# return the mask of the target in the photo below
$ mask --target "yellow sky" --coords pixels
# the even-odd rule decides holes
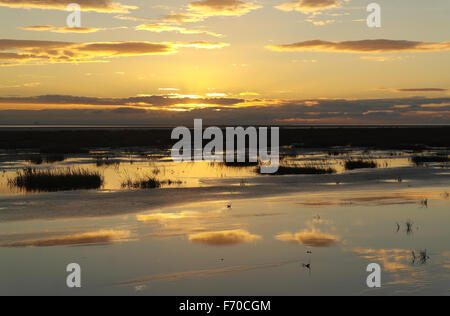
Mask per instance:
[[[366,22],[368,1],[352,0],[272,0],[264,1],[224,0],[173,1],[113,0],[79,0],[81,23],[79,28],[68,27],[66,20],[70,13],[66,11],[68,1],[0,0],[0,14],[2,30],[0,47],[0,109],[28,111],[43,109],[94,109],[100,106],[103,111],[112,107],[140,107],[149,111],[162,109],[176,111],[209,108],[222,109],[260,106],[273,107],[289,105],[292,121],[313,120],[332,120],[335,110],[320,108],[307,112],[316,114],[314,118],[305,117],[306,110],[302,108],[300,117],[295,116],[295,106],[305,106],[305,100],[393,100],[387,108],[365,108],[359,113],[388,113],[395,110],[410,116],[427,104],[438,104],[430,109],[440,114],[432,120],[446,123],[448,116],[450,77],[450,42],[448,38],[450,4],[445,0],[437,0],[432,3],[416,0],[380,1],[382,24],[380,28],[369,28]],[[134,102],[99,102],[86,97],[123,99],[144,96],[162,96],[166,99],[201,99],[197,102],[182,101],[178,104]],[[86,101],[76,102],[43,99],[42,103],[29,98],[47,95],[78,96]],[[416,97],[431,99],[418,104],[410,100]],[[412,105],[414,113],[406,113]],[[210,99],[225,99],[220,103]]]

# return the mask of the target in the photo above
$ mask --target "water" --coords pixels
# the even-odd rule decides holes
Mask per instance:
[[[301,152],[287,157],[295,163],[327,164],[337,169],[338,173],[333,175],[259,176],[250,168],[236,168],[206,163],[175,164],[166,158],[168,154],[147,150],[140,153],[98,151],[89,156],[70,156],[65,162],[35,166],[41,168],[81,167],[102,171],[106,184],[99,190],[32,194],[11,189],[4,180],[29,163],[21,156],[29,153],[2,156],[2,195],[0,202],[0,294],[53,294],[208,295],[360,295],[429,294],[448,295],[450,288],[450,220],[449,205],[450,179],[447,165],[413,166],[409,159],[413,152],[377,152],[353,151],[335,156],[325,151]],[[120,187],[123,174],[138,175],[148,173],[162,179],[180,179],[182,184],[154,190],[127,190]],[[383,168],[346,171],[341,167],[346,158],[362,156],[375,160]],[[66,288],[66,265],[73,262],[80,264],[82,271],[82,288],[74,290]],[[373,262],[382,266],[382,288],[368,289],[366,266]],[[109,155],[121,161],[119,165],[97,166],[94,155]]]
[[[28,168],[45,169],[61,169],[74,168],[100,172],[104,179],[104,184],[101,189],[107,191],[123,189],[123,183],[129,180],[136,180],[147,177],[154,178],[162,182],[173,181],[170,186],[187,187],[198,187],[218,184],[216,180],[234,180],[236,184],[244,183],[250,178],[258,176],[257,168],[253,167],[230,167],[220,163],[201,162],[193,163],[174,163],[170,157],[170,152],[151,148],[138,148],[140,149],[117,150],[103,149],[91,150],[89,154],[66,155],[63,162],[45,163],[46,155],[33,152],[0,152],[0,194],[25,194],[29,193],[9,185],[8,180],[14,179],[18,171]],[[416,153],[409,151],[373,151],[338,148],[329,151],[319,150],[304,150],[288,148],[281,148],[281,164],[301,166],[312,166],[320,168],[332,168],[339,174],[345,173],[345,162],[350,159],[360,159],[374,161],[381,168],[385,169],[412,166],[411,157]],[[33,157],[40,157],[44,160],[40,165],[30,161]],[[435,150],[420,153],[426,155],[431,155],[445,151]],[[387,179],[387,181],[397,181],[397,179]],[[442,167],[442,163],[435,166]]]

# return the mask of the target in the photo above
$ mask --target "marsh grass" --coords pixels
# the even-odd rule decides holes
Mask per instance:
[[[431,258],[428,254],[427,249],[423,249],[425,250],[420,250],[418,254],[417,255],[415,251],[412,251],[412,264],[419,264],[424,265],[428,263],[428,262]]]
[[[345,163],[345,169],[347,170],[351,170],[369,168],[376,168],[378,167],[376,162],[372,160],[354,159],[350,160],[347,160]]]
[[[44,158],[44,161],[48,163],[52,163],[61,162],[65,160],[65,156],[62,154],[50,154]]]
[[[165,185],[169,186],[174,185],[180,185],[184,182],[180,181],[170,180],[161,181],[153,177],[149,176],[135,180],[131,180],[133,179],[129,178],[121,184],[121,187],[125,189],[155,189],[160,188]]]
[[[164,185],[179,185],[183,184],[183,181],[179,180],[168,180],[160,182]]]
[[[97,167],[108,166],[118,166],[120,165],[120,161],[118,160],[111,159],[108,157],[97,157],[96,160],[96,165]]]
[[[65,160],[65,158],[63,154],[50,154],[46,156],[44,156],[38,154],[38,155],[31,155],[28,161],[33,164],[37,165],[41,165],[43,163],[53,163],[60,162]]]
[[[429,199],[425,198],[421,200],[420,203],[420,204],[422,208],[428,208],[428,200]]]
[[[316,175],[325,174],[332,174],[336,173],[336,170],[328,166],[324,165],[317,165],[309,164],[303,165],[287,163],[280,165],[277,172],[272,175],[309,175],[318,174]],[[261,171],[259,168],[259,174]]]
[[[450,162],[449,156],[446,154],[445,155],[441,155],[421,156],[413,156],[411,159],[411,161],[415,164],[419,166],[424,164],[427,163],[443,163]]]
[[[258,161],[256,162],[252,162],[248,161],[242,162],[235,161],[233,162],[223,162],[224,165],[228,167],[243,168],[253,167],[257,167],[260,163]]]
[[[406,230],[406,234],[409,235],[413,234],[414,230],[413,226],[414,224],[411,220],[407,220],[406,225],[405,223]]]
[[[428,257],[427,249],[423,250],[420,250],[419,253],[419,260],[420,264],[425,264],[431,259],[429,255]]]
[[[49,192],[91,189],[98,189],[103,185],[104,181],[103,177],[99,173],[81,169],[70,169],[72,168],[57,170],[41,170],[30,168],[28,168],[18,172],[15,178],[8,180],[9,184],[29,192]]]
[[[121,184],[122,188],[135,189],[153,189],[160,188],[162,184],[160,181],[155,178],[149,177],[145,178],[143,178],[138,180],[134,180],[128,179]]]

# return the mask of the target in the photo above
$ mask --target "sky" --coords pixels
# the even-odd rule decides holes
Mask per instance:
[[[203,118],[206,125],[267,124],[289,125],[316,124],[448,124],[450,120],[450,2],[446,0],[376,0],[381,9],[381,28],[372,28],[367,25],[367,6],[375,1],[355,0],[194,0],[79,0],[81,24],[77,27],[67,26],[67,5],[77,0],[0,0],[0,124],[117,124],[190,125],[194,118]]]

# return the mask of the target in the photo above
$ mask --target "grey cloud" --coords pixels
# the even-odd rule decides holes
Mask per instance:
[[[66,95],[42,95],[44,96],[28,97],[0,97],[0,106],[5,103],[12,104],[43,104],[41,105],[54,104],[92,105],[107,106],[150,106],[161,107],[179,104],[206,104],[225,105],[232,106],[244,102],[244,99],[230,98],[184,98],[173,96],[158,96],[160,95],[138,97],[120,98],[108,98],[86,97],[82,97]]]
[[[46,96],[34,98],[43,100],[47,102],[52,98],[72,104],[83,101],[94,101],[89,103],[99,105],[96,109],[61,109],[29,110],[6,110],[0,111],[0,123],[15,123],[20,124],[36,122],[54,124],[70,123],[139,124],[168,125],[191,125],[194,118],[202,118],[205,124],[212,125],[244,125],[248,124],[257,125],[261,124],[270,125],[324,123],[335,124],[339,123],[376,124],[448,124],[450,120],[450,98],[408,98],[357,100],[291,100],[279,101],[277,105],[257,106],[236,106],[237,99],[211,99],[207,102],[215,104],[207,108],[195,108],[188,111],[168,111],[164,109],[164,105],[182,102],[182,99],[176,101],[163,97],[151,97],[120,99],[115,99],[116,108],[102,107],[112,102],[100,101],[95,98],[87,98]],[[123,105],[123,100],[144,100],[154,102],[151,109]],[[197,101],[201,103],[206,102],[193,99],[184,102]],[[6,98],[1,98],[0,103],[1,110],[3,102]],[[27,98],[21,98],[23,103]]]

